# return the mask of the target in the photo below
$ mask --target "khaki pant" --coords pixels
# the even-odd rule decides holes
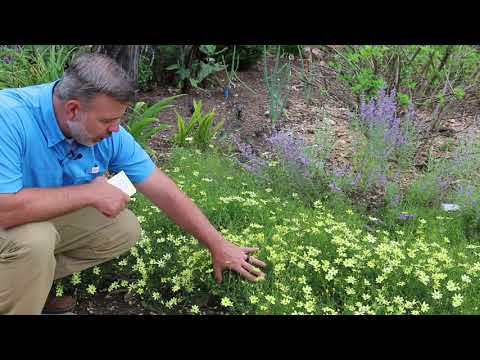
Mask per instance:
[[[125,210],[114,219],[108,218],[93,208],[85,208],[49,221],[25,224],[6,230],[0,229],[0,314],[40,314],[42,310],[54,280],[58,279],[108,261],[128,251],[140,238],[141,228],[135,215],[130,210]]]

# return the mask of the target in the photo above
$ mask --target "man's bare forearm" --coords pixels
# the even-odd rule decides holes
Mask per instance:
[[[79,185],[60,188],[48,189],[33,188],[23,189],[17,193],[13,194],[0,194],[0,227],[5,229],[19,225],[32,222],[48,220],[85,207],[92,205],[93,201],[89,185]]]
[[[156,205],[165,212],[167,216],[175,222],[179,227],[188,232],[198,239],[202,244],[211,250],[213,250],[218,246],[222,245],[223,238],[220,234],[211,224],[201,211],[167,176],[158,169],[143,184],[137,184],[137,188],[151,200]]]

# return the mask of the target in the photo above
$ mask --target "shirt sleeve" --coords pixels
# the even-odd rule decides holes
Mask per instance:
[[[0,189],[0,193],[13,193],[17,192],[23,188],[22,154],[23,152],[24,135],[22,131],[23,127],[18,115],[7,109],[0,108]]]
[[[156,166],[144,149],[137,143],[131,134],[126,131],[122,126],[114,138],[114,151],[112,159],[109,165],[109,169],[115,172],[119,172],[123,170],[129,178],[134,184],[143,182],[146,178],[150,176],[156,167]]]

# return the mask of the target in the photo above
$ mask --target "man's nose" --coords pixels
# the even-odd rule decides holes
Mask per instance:
[[[110,133],[114,132],[118,132],[119,130],[119,123],[114,123],[116,124],[113,124],[107,128],[108,132]]]

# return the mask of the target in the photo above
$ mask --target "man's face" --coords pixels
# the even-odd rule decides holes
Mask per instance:
[[[119,125],[122,117],[126,110],[127,106],[106,95],[100,94],[93,99],[88,106],[82,105],[79,106],[75,116],[70,120],[66,121],[73,139],[80,144],[87,146],[92,146],[106,138],[114,132],[119,131]]]

